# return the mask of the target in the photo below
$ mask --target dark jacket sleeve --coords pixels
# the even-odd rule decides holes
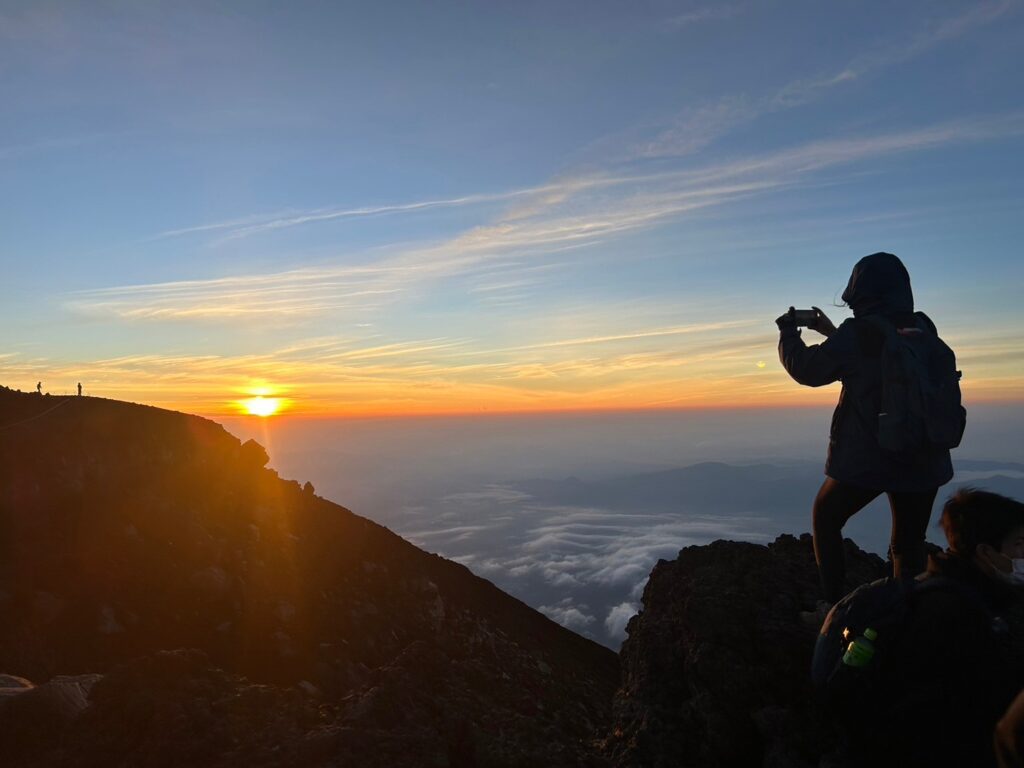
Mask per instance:
[[[801,384],[816,387],[832,383],[840,379],[843,375],[847,356],[844,352],[850,333],[849,328],[845,322],[833,335],[820,344],[807,346],[802,339],[799,330],[794,327],[785,328],[781,332],[779,344],[780,361],[792,378]]]

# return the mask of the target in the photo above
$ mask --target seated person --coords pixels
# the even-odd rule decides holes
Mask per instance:
[[[884,764],[907,766],[994,766],[993,733],[996,724],[1024,684],[1024,661],[1014,656],[1006,615],[1012,605],[1024,596],[1024,504],[991,492],[965,489],[950,497],[939,520],[949,544],[947,551],[931,557],[923,579],[942,578],[947,584],[918,590],[909,605],[906,623],[898,648],[886,664],[876,710],[862,745]]]

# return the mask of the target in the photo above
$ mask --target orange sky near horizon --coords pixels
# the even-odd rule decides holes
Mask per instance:
[[[81,374],[86,395],[136,402],[217,419],[248,416],[254,419],[252,398],[279,399],[278,407],[265,415],[271,418],[358,418],[479,414],[535,414],[577,412],[818,407],[835,405],[839,392],[839,383],[814,389],[796,385],[774,360],[764,370],[752,365],[749,373],[719,378],[699,377],[691,381],[629,381],[602,388],[559,389],[551,383],[523,388],[488,383],[458,384],[443,381],[376,384],[372,382],[340,388],[328,383],[287,379],[285,384],[262,380],[239,385],[215,380],[157,382],[144,377],[131,381],[107,379],[109,372],[97,371],[92,378],[86,368]],[[994,377],[963,382],[964,403],[1021,403],[1021,392],[1015,381]],[[72,371],[36,371],[46,390],[53,394],[74,394],[77,379]],[[30,392],[28,383],[19,388]]]
[[[30,392],[40,380],[51,394],[73,394],[81,381],[86,395],[126,400],[217,418],[240,416],[250,410],[243,402],[255,396],[281,399],[277,416],[354,417],[621,410],[790,407],[834,405],[838,397],[839,384],[814,389],[798,385],[784,371],[776,355],[777,333],[761,316],[724,321],[630,325],[615,317],[600,322],[551,324],[519,335],[520,344],[493,345],[469,338],[445,337],[394,340],[318,337],[282,346],[254,345],[255,351],[230,355],[148,354],[68,362],[0,353],[0,383]],[[951,325],[943,335],[957,353],[965,402],[1021,402],[1020,339],[967,324]],[[808,344],[821,338],[805,330]]]

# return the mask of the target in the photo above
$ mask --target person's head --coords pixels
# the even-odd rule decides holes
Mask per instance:
[[[1024,559],[1024,503],[995,493],[968,488],[963,488],[953,494],[945,504],[940,520],[951,551],[958,556],[971,560],[980,560],[1006,575],[1014,571],[1014,560]]]
[[[853,311],[855,316],[884,313],[909,312],[914,311],[914,301],[908,271],[898,257],[890,253],[881,252],[862,257],[854,267],[847,286],[842,295],[842,299]]]

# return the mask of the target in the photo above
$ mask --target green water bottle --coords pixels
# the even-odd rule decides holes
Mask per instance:
[[[862,634],[850,642],[842,659],[844,665],[857,668],[862,668],[869,665],[875,653],[874,642],[877,638],[877,632],[871,628],[866,628]]]

